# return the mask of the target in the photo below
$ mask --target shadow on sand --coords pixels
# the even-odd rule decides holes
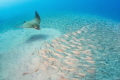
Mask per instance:
[[[27,42],[25,43],[30,43],[36,41],[40,40],[38,41],[45,40],[50,36],[43,34],[35,34],[37,35],[33,35],[25,41]]]

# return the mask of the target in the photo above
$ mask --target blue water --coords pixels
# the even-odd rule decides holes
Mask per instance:
[[[27,12],[29,14],[33,11],[37,10],[38,12],[39,10],[40,14],[48,13],[53,12],[60,11],[58,12],[65,11],[74,11],[78,12],[87,13],[103,16],[109,18],[119,21],[120,21],[120,0],[56,0],[58,1],[54,0],[51,1],[47,0],[28,0],[24,1],[19,0],[15,1],[14,0],[8,1],[10,0],[5,0],[4,2],[0,1],[0,15],[1,19],[7,18],[8,19],[10,17],[14,17],[15,15],[17,16],[21,14],[25,14]]]
[[[0,2],[0,80],[37,80],[41,77],[41,73],[44,78],[40,80],[55,80],[58,78],[48,73],[49,72],[56,71],[54,70],[50,71],[49,69],[45,71],[38,70],[38,74],[34,65],[37,63],[39,64],[46,65],[44,62],[42,64],[38,59],[37,61],[38,57],[42,60],[47,62],[46,58],[41,57],[39,53],[43,48],[43,53],[48,51],[47,55],[49,57],[53,56],[53,58],[57,59],[64,64],[49,64],[56,66],[59,72],[54,73],[59,75],[58,73],[64,71],[62,72],[69,76],[67,77],[71,80],[71,78],[77,78],[77,80],[120,80],[120,49],[120,27],[119,29],[120,21],[120,0],[4,0]],[[41,21],[40,25],[42,30],[19,28],[20,25],[23,24],[24,20],[30,20],[34,18],[34,12],[37,11],[41,17]],[[70,59],[76,59],[80,62],[73,62],[74,64],[71,69],[77,68],[77,72],[70,71],[69,70],[67,74],[64,69],[59,69],[62,67],[66,67],[64,60]],[[66,55],[61,51],[55,47],[51,47],[54,45],[62,49],[64,45],[69,49],[65,49]],[[56,42],[49,42],[56,37],[60,45],[54,43]],[[77,76],[74,74],[79,73],[85,72],[86,76]],[[85,57],[88,57],[88,61],[92,59],[92,64],[87,64],[87,59],[85,62]],[[84,55],[78,54],[79,51],[87,54]],[[23,76],[24,72],[28,72],[27,76]],[[59,53],[57,58],[54,52]],[[69,68],[72,66],[68,63],[67,67]],[[89,71],[91,67],[94,71]],[[47,76],[43,74],[47,71]],[[74,55],[74,51],[78,51]],[[49,47],[46,46],[47,44],[51,46]],[[61,58],[60,54],[61,55],[65,58]],[[48,43],[43,41],[48,41]],[[81,48],[82,45],[83,51]],[[68,35],[66,36],[62,34]],[[50,49],[53,51],[49,51]],[[18,69],[20,70],[18,73]],[[91,66],[90,67],[85,66]],[[71,55],[73,56],[68,56]],[[45,67],[47,66],[42,66]],[[61,80],[63,79],[58,79]]]

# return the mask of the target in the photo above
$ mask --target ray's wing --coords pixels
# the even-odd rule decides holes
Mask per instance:
[[[41,20],[39,15],[37,11],[35,11],[35,20],[36,20],[39,25]]]

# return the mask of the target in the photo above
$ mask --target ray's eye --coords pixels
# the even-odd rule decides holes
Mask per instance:
[[[34,25],[31,26],[34,27]]]
[[[26,23],[26,21],[23,22]]]
[[[34,25],[31,26],[34,27],[35,29],[38,28]]]

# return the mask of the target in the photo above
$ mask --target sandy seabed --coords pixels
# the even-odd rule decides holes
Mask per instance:
[[[97,16],[91,15],[77,14],[73,14],[72,13],[68,14],[48,15],[47,17],[43,17],[43,19],[41,25],[43,28],[39,31],[40,30],[28,29],[11,29],[6,32],[2,33],[0,33],[0,66],[0,80],[119,80],[120,78],[120,49],[120,38],[119,23],[114,21]]]

